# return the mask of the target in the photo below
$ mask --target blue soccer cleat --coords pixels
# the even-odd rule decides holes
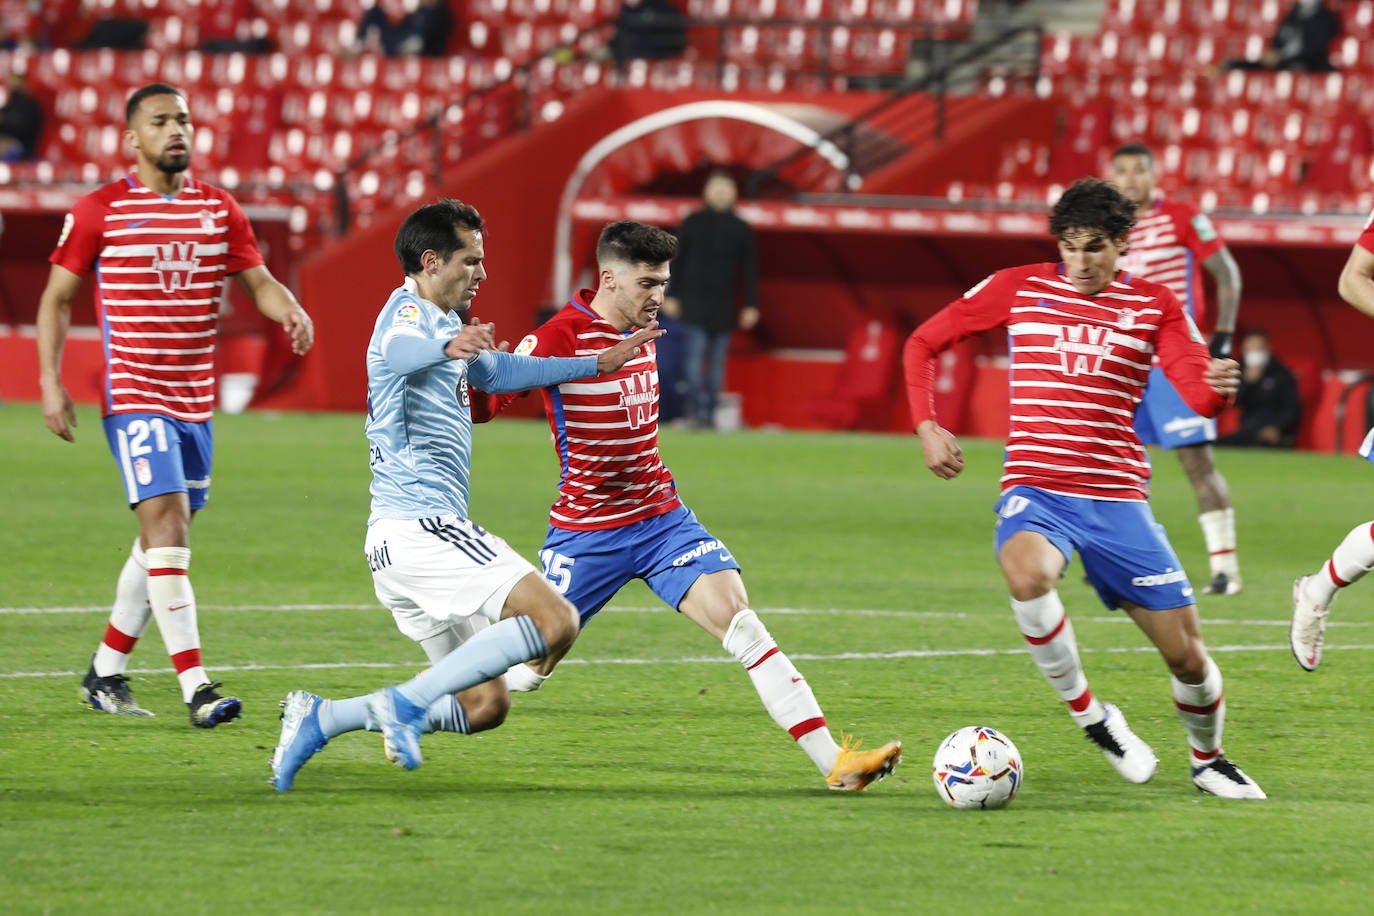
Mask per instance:
[[[412,770],[418,768],[422,762],[420,743],[420,728],[424,721],[426,709],[409,701],[394,687],[388,687],[369,695],[367,705],[368,713],[381,730],[389,757],[405,769]]]
[[[296,773],[310,758],[327,744],[328,740],[320,728],[318,711],[322,698],[310,692],[297,690],[290,692],[280,704],[283,710],[281,715],[282,727],[280,738],[271,760],[273,775],[273,784],[277,791],[287,791],[292,788]]]

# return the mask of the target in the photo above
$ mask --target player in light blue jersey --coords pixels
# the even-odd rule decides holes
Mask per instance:
[[[421,643],[433,666],[405,684],[334,702],[300,689],[283,700],[282,731],[272,762],[274,787],[288,791],[299,768],[337,734],[367,728],[381,731],[397,762],[411,770],[421,765],[420,733],[437,730],[469,732],[469,715],[491,728],[503,722],[510,700],[500,676],[512,665],[567,650],[579,630],[577,609],[554,591],[537,570],[504,542],[467,518],[472,424],[467,395],[469,381],[487,391],[514,392],[615,372],[662,332],[654,323],[593,356],[543,359],[495,350],[492,326],[464,318],[485,274],[482,218],[475,207],[445,198],[411,213],[399,229],[394,247],[407,277],[380,312],[367,353],[368,415],[366,426],[373,475],[371,508],[365,549],[379,600],[391,610],[402,632]],[[478,633],[475,619],[493,622]]]

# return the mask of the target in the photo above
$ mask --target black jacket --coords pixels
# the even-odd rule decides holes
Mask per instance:
[[[667,293],[679,299],[682,306],[681,320],[713,332],[728,332],[736,327],[740,306],[758,306],[757,273],[754,234],[752,228],[732,211],[723,212],[705,208],[687,216],[678,231],[679,251],[671,266],[672,277]]]

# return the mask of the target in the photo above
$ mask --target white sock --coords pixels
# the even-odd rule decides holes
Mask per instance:
[[[532,692],[538,690],[552,674],[543,675],[535,671],[527,664],[519,664],[509,668],[503,677],[508,690],[520,692]]]
[[[1328,605],[1337,591],[1357,581],[1374,567],[1374,523],[1366,522],[1352,529],[1337,547],[1323,567],[1306,582],[1305,591],[1308,598],[1320,605]]]
[[[1177,713],[1186,728],[1194,766],[1206,765],[1221,755],[1221,739],[1225,716],[1225,705],[1222,676],[1215,662],[1208,657],[1203,683],[1196,685],[1186,684],[1171,675],[1173,698]]]
[[[1209,556],[1210,571],[1212,576],[1223,573],[1233,580],[1239,578],[1234,512],[1233,508],[1229,507],[1224,509],[1214,510],[1202,513],[1198,517]]]
[[[828,729],[822,712],[807,682],[777,645],[755,613],[746,607],[733,617],[723,640],[723,648],[744,665],[767,711],[777,724],[789,732],[823,775],[829,775],[840,751]]]
[[[1080,661],[1072,624],[1068,620],[1056,589],[1042,596],[1026,601],[1010,600],[1017,624],[1027,643],[1032,658],[1049,683],[1066,703],[1075,722],[1083,728],[1105,719],[1105,710],[1090,690]]]
[[[174,666],[185,702],[189,702],[198,687],[210,681],[202,665],[195,599],[188,575],[191,551],[183,547],[160,547],[147,549],[149,602],[168,653]]]
[[[135,645],[146,629],[152,617],[148,599],[148,578],[146,557],[136,537],[130,553],[119,575],[115,600],[108,620],[106,633],[95,654],[93,663],[96,675],[102,677],[125,673],[127,669],[129,657]]]

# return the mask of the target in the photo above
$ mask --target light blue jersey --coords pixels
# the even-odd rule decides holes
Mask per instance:
[[[447,514],[467,518],[472,435],[467,382],[493,394],[541,388],[597,374],[597,357],[540,358],[487,350],[471,361],[447,359],[442,350],[463,329],[462,313],[444,311],[418,295],[414,279],[407,278],[403,286],[393,292],[378,318],[367,350],[368,414],[366,425],[372,474],[370,524],[379,519],[416,519]]]

